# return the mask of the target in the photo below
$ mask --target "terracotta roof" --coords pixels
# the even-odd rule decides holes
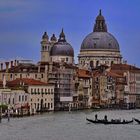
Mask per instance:
[[[10,68],[8,70],[9,73],[13,73],[24,72],[38,72],[38,67],[36,65],[28,63],[21,63],[16,66],[13,66]],[[2,69],[4,70],[0,70],[0,72],[6,72],[6,69]]]
[[[132,65],[126,64],[114,64],[111,66],[111,70],[124,71],[131,71],[140,72],[140,68],[137,67]]]
[[[91,76],[90,72],[87,70],[82,69],[78,69],[78,73],[77,71],[78,77],[85,78],[90,78]]]
[[[106,74],[104,73],[99,70],[94,70],[93,73],[93,77],[104,75]]]
[[[23,79],[18,78],[12,81],[10,81],[6,84],[9,86],[15,86],[22,85],[20,84],[27,86],[25,85],[30,86],[31,85],[42,86],[49,85],[47,83],[39,81],[40,80],[36,80],[27,78],[21,78]]]
[[[123,76],[119,74],[112,71],[108,71],[110,72],[107,72],[108,75],[112,77],[117,77],[115,78],[119,77],[123,77]]]

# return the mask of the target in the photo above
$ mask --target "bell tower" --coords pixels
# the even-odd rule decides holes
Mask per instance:
[[[49,62],[50,60],[50,50],[51,46],[49,40],[49,35],[48,37],[47,32],[44,32],[43,37],[42,35],[41,46],[41,62]]]

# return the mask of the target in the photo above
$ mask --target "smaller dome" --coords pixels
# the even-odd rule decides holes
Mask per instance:
[[[59,38],[58,42],[53,45],[51,49],[50,54],[52,56],[58,56],[56,55],[61,56],[69,56],[74,57],[74,51],[72,47],[69,43],[66,42],[65,35],[63,31],[63,28],[62,31],[59,37]]]
[[[69,56],[74,57],[74,51],[72,47],[69,43],[65,42],[58,42],[56,43],[55,43],[51,49],[50,54],[52,56]]]

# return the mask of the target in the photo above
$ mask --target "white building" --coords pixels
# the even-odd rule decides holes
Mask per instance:
[[[23,79],[16,79],[12,81],[11,80],[8,84],[9,87],[14,88],[20,88],[27,92],[29,95],[28,103],[30,108],[30,112],[31,114],[35,114],[37,112],[51,111],[54,110],[54,86],[40,81],[38,80],[31,79],[25,78],[21,78]]]
[[[25,112],[22,112],[23,113],[28,112],[28,109],[29,105],[28,107],[29,98],[29,94],[25,92],[25,91],[21,89],[17,89],[13,90],[9,88],[1,88],[0,91],[0,104],[3,105],[7,105],[9,109],[15,112],[19,112],[19,114],[21,114],[21,109],[24,109]]]

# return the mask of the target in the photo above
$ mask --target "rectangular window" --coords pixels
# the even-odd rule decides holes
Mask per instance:
[[[14,75],[10,74],[10,78],[12,81],[13,76]]]
[[[43,93],[43,87],[41,90],[41,93]]]
[[[19,94],[19,103],[21,100],[21,96]]]
[[[37,79],[37,74],[35,74],[35,79]]]
[[[27,95],[25,95],[25,101],[27,101]]]
[[[48,94],[50,94],[50,89],[48,89]]]
[[[15,102],[13,97],[13,99],[13,105]]]
[[[39,87],[38,89],[38,94],[40,94]]]
[[[53,93],[53,89],[51,89],[51,93]]]
[[[9,97],[8,104],[10,104],[10,99]]]
[[[68,58],[66,56],[66,62],[68,62]]]
[[[22,101],[24,101],[24,94],[22,97]]]
[[[48,103],[48,109],[50,109],[50,103]]]

